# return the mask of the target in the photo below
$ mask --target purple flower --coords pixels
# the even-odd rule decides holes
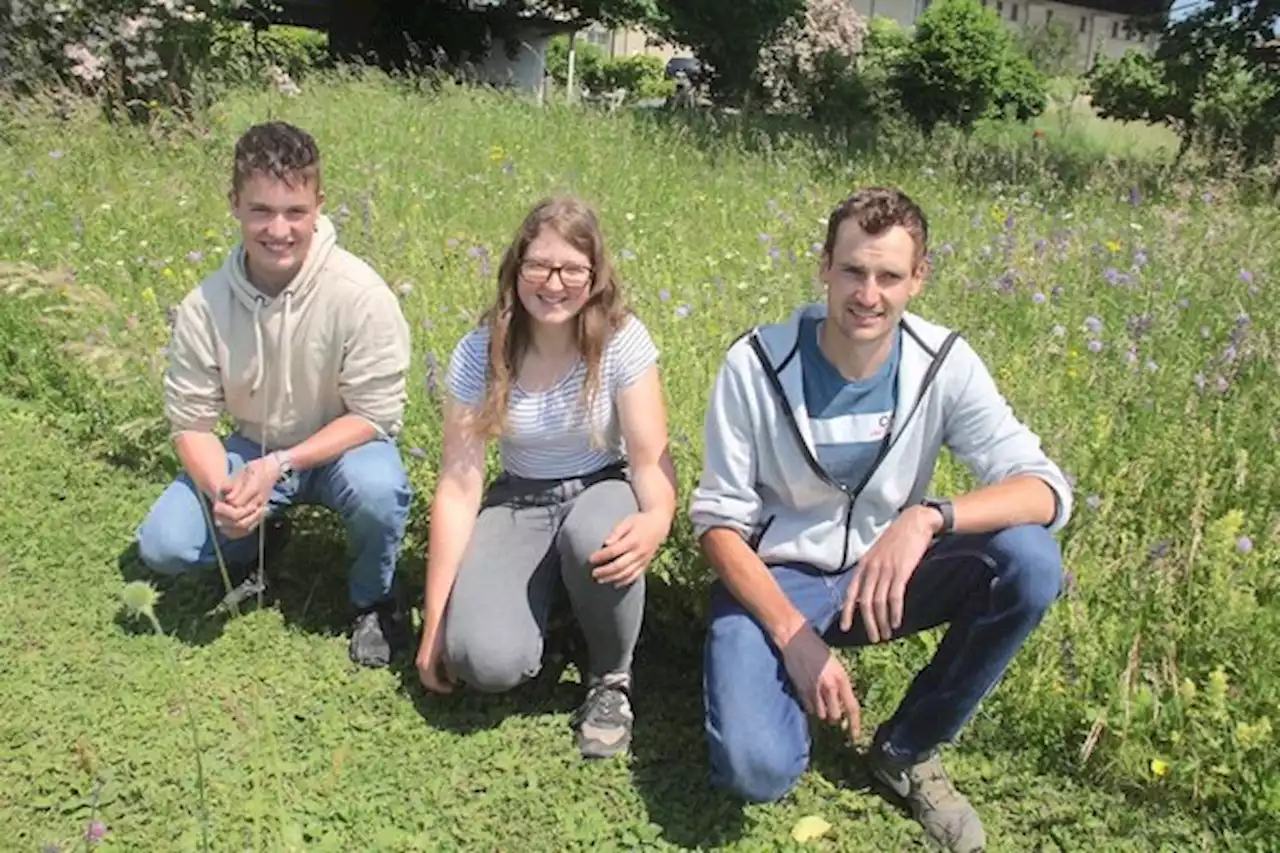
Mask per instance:
[[[1231,363],[1235,361],[1238,355],[1237,347],[1234,345],[1227,346],[1222,355],[1221,360],[1225,363]]]
[[[1218,375],[1215,380],[1215,390],[1221,394],[1225,394],[1229,389],[1229,382],[1224,376]]]
[[[1100,334],[1104,325],[1098,317],[1090,315],[1084,321],[1084,326],[1086,330],[1094,334]]]
[[[508,157],[504,162],[502,168],[503,172],[508,175],[514,174],[515,169],[514,162]]]
[[[1066,332],[1066,328],[1060,324],[1056,324],[1052,330],[1052,334],[1056,337],[1060,337],[1065,336]]]
[[[1145,364],[1145,369],[1149,372],[1155,372],[1159,370],[1159,366],[1154,360],[1148,359]]]
[[[1253,543],[1250,537],[1246,535],[1242,535],[1237,539],[1236,548],[1239,553],[1246,554],[1250,553],[1253,549]]]
[[[98,843],[104,839],[108,830],[106,824],[98,820],[94,820],[89,823],[86,829],[84,837],[90,843]]]
[[[677,319],[681,319],[685,318],[690,314],[691,310],[690,306],[686,304],[680,304],[675,310],[675,315]]]
[[[1197,373],[1193,378],[1193,380],[1199,390],[1204,390],[1207,382],[1206,377],[1201,373]]]
[[[1033,303],[1038,304],[1042,304],[1047,301],[1047,297],[1042,292],[1038,291],[1033,294],[1032,299]]]
[[[1157,542],[1151,549],[1150,554],[1152,559],[1160,559],[1167,555],[1170,548],[1170,543],[1168,539]]]
[[[767,243],[771,242],[773,238],[770,234],[761,232],[758,236],[758,239],[763,243]]]
[[[1135,267],[1145,267],[1148,263],[1148,256],[1146,252],[1142,250],[1135,253],[1134,260]]]
[[[488,249],[482,245],[477,245],[468,250],[468,257],[473,259],[486,258],[488,255]]]
[[[1139,187],[1134,186],[1129,189],[1129,203],[1133,206],[1138,206],[1141,202],[1141,196]]]
[[[821,254],[824,247],[822,243],[815,242],[811,246],[811,252],[814,254]]]
[[[449,249],[454,249],[459,245],[460,241],[456,238],[451,237],[446,240],[446,247]]]
[[[49,152],[49,156],[53,159],[60,159],[64,156],[65,152],[61,149],[54,149]]]
[[[1095,339],[1088,342],[1087,346],[1090,351],[1094,353],[1098,353],[1103,349],[1103,345],[1101,341]]]
[[[427,456],[426,452],[421,448],[416,446],[409,449],[409,454],[413,457],[419,459],[425,459]]]
[[[205,257],[204,253],[199,250],[191,250],[186,255],[186,260],[190,263],[199,263],[203,261]]]
[[[1102,500],[1100,496],[1096,494],[1089,494],[1085,500],[1085,505],[1091,510],[1096,511],[1102,506]]]
[[[1125,357],[1126,362],[1133,365],[1138,359],[1138,355],[1136,347],[1131,346],[1127,351]]]
[[[671,296],[670,291],[664,288],[659,291],[658,296],[661,302],[666,302],[670,300]]]
[[[769,257],[775,260],[779,258],[781,254],[781,250],[776,246],[769,246],[768,253]]]
[[[1243,269],[1240,270],[1239,277],[1242,282],[1249,283],[1253,281],[1253,275],[1251,271]]]
[[[1178,303],[1179,307],[1183,309],[1189,308],[1190,304],[1190,300],[1186,298],[1181,298]]]
[[[632,250],[624,248],[621,252],[621,258],[626,261],[630,261],[635,260],[636,254]]]

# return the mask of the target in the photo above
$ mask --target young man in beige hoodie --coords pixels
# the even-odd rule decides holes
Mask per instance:
[[[216,566],[215,540],[241,588],[262,588],[260,558],[267,549],[267,529],[288,530],[276,519],[290,504],[316,504],[336,510],[344,522],[352,555],[347,589],[355,614],[350,645],[351,659],[368,666],[385,666],[397,644],[391,589],[412,491],[394,439],[402,427],[411,336],[395,295],[370,265],[338,246],[333,224],[322,213],[321,156],[311,135],[283,122],[251,127],[236,144],[230,201],[242,238],[222,266],[185,297],[176,310],[163,403],[184,472],[162,493],[137,531],[140,558],[156,572],[171,574]],[[213,430],[225,413],[234,429],[224,442]]]

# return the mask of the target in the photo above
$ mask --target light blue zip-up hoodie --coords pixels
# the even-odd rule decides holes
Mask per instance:
[[[907,311],[900,321],[903,330],[897,408],[871,474],[857,489],[839,486],[818,463],[806,410],[799,343],[800,319],[827,315],[824,303],[799,307],[786,321],[759,327],[739,338],[729,349],[715,381],[705,418],[703,473],[690,499],[690,518],[698,538],[714,526],[738,530],[766,564],[804,563],[832,573],[852,567],[900,513],[926,496],[940,450],[944,445],[986,485],[1018,474],[1039,476],[1052,488],[1057,500],[1056,514],[1048,529],[1054,533],[1065,527],[1073,507],[1072,491],[1061,469],[1042,452],[1040,439],[1014,415],[979,356],[959,334]]]

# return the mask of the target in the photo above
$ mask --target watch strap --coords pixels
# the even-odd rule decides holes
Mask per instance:
[[[927,499],[922,501],[922,505],[932,508],[938,511],[943,519],[943,524],[940,532],[944,534],[948,534],[952,532],[954,528],[954,510],[952,502],[948,500]]]

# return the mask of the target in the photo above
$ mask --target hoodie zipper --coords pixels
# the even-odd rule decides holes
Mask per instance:
[[[845,485],[834,480],[822,466],[803,438],[793,409],[789,404],[779,376],[772,363],[767,356],[757,334],[751,334],[750,343],[764,369],[773,391],[811,470],[824,482],[842,492],[847,498],[842,554],[840,563],[842,567],[847,563],[851,533],[854,504],[913,418],[919,406],[941,367],[943,361],[959,335],[953,331],[946,338],[931,362],[922,380],[919,391],[912,406],[902,424],[891,423],[871,465],[856,488],[851,490]]]

